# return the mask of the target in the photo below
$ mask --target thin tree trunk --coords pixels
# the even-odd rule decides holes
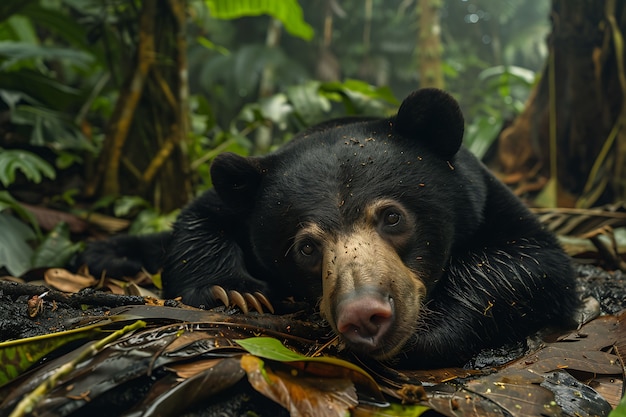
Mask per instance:
[[[274,93],[275,77],[275,69],[272,63],[268,63],[264,68],[261,77],[259,87],[259,98],[269,97]],[[272,143],[272,130],[270,126],[266,126],[262,125],[257,129],[255,137],[255,145],[257,153],[265,153],[269,151]],[[266,46],[270,48],[274,48],[278,46],[280,41],[281,27],[281,23],[276,19],[271,19],[270,22],[266,38]]]
[[[417,4],[419,20],[419,28],[417,44],[418,61],[418,72],[420,83],[420,87],[427,87],[444,88],[444,80],[442,66],[442,53],[441,38],[440,15],[439,10],[441,6],[441,0],[419,0]]]

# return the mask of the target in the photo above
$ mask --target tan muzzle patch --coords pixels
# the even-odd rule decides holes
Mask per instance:
[[[378,359],[385,359],[397,354],[415,331],[426,289],[419,277],[403,263],[394,246],[380,235],[366,214],[364,221],[355,226],[350,233],[332,237],[313,226],[309,226],[309,233],[316,236],[322,247],[323,254],[322,267],[323,293],[320,303],[321,314],[347,343],[357,350],[363,351]]]

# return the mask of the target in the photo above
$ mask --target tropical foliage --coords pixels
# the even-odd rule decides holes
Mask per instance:
[[[308,2],[259,0],[154,1],[6,0],[0,9],[0,183],[7,191],[2,217],[27,226],[12,227],[11,242],[0,243],[5,249],[0,261],[15,276],[33,266],[32,254],[17,255],[18,248],[41,246],[52,227],[39,228],[43,216],[23,208],[25,202],[71,213],[87,221],[88,226],[72,227],[67,239],[83,236],[87,231],[118,230],[128,223],[100,222],[100,213],[135,220],[131,232],[160,231],[195,193],[210,187],[209,162],[219,152],[231,151],[246,155],[269,151],[287,141],[298,130],[328,118],[346,115],[384,115],[393,112],[399,98],[420,85],[417,63],[420,46],[416,24],[421,2],[394,0],[341,1],[329,0]],[[548,0],[530,5],[523,1],[471,1],[449,0],[439,3],[446,87],[458,96],[468,117],[467,145],[480,156],[484,154],[504,122],[520,111],[544,57],[542,35],[548,31]]]

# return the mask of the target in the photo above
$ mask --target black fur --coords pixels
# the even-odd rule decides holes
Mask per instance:
[[[461,145],[463,119],[457,104],[450,96],[437,90],[419,90],[404,101],[397,117],[381,120],[361,119],[321,125],[304,132],[274,154],[259,158],[244,158],[227,153],[215,159],[211,172],[215,188],[199,197],[181,212],[170,236],[135,238],[125,237],[94,244],[84,254],[84,259],[96,275],[105,267],[110,275],[128,274],[142,264],[153,269],[162,258],[164,291],[167,297],[181,296],[186,303],[208,307],[217,306],[209,291],[212,284],[243,292],[262,291],[276,304],[288,296],[315,304],[322,295],[322,277],[318,265],[307,265],[294,248],[294,236],[304,224],[314,224],[331,236],[349,231],[362,216],[364,208],[378,199],[393,199],[411,212],[413,234],[397,251],[402,262],[422,279],[428,291],[417,322],[393,324],[413,328],[413,336],[407,341],[404,350],[394,358],[398,366],[417,367],[459,364],[481,349],[519,339],[547,325],[569,325],[578,302],[569,258],[521,202]],[[169,244],[163,255],[162,246],[166,240]],[[125,255],[125,261],[113,259]]]

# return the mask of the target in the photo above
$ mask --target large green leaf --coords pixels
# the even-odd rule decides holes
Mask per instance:
[[[41,46],[25,42],[0,41],[0,57],[4,57],[5,61],[0,66],[0,71],[6,70],[20,61],[33,59],[66,60],[76,65],[85,66],[93,61],[93,56],[85,52],[66,48],[59,47]]]
[[[0,191],[0,212],[6,210],[10,210],[24,221],[30,223],[36,235],[37,240],[42,240],[42,235],[37,220],[33,214],[25,208],[6,191]]]
[[[17,91],[22,95],[21,100],[31,103],[34,101],[42,103],[53,109],[62,110],[66,109],[71,103],[80,103],[82,99],[79,91],[74,88],[65,85],[34,70],[24,68],[19,71],[7,72],[0,72],[0,90]],[[12,103],[6,103],[11,106]]]
[[[57,150],[84,150],[95,152],[95,146],[85,138],[82,132],[66,114],[42,106],[32,105],[25,105],[19,104],[11,113],[11,122],[32,127],[30,139],[30,143],[37,146],[50,146]]]
[[[220,19],[233,19],[246,16],[255,16],[267,14],[279,20],[290,34],[308,41],[312,39],[314,31],[310,25],[304,21],[302,9],[296,0],[205,0],[206,4],[210,11],[213,17]]]
[[[37,248],[33,254],[32,259],[32,267],[61,267],[67,264],[70,259],[81,247],[81,243],[71,243],[69,226],[64,222],[59,222],[48,234],[41,244]]]
[[[27,179],[35,183],[40,183],[43,176],[53,180],[56,175],[54,168],[47,162],[35,154],[31,152],[23,150],[5,150],[0,147],[0,183],[7,187],[15,181],[16,171],[21,171]]]
[[[19,276],[31,268],[32,250],[27,241],[35,239],[35,233],[21,221],[16,218],[3,213],[0,213],[0,249],[0,267],[5,267],[13,276]]]

